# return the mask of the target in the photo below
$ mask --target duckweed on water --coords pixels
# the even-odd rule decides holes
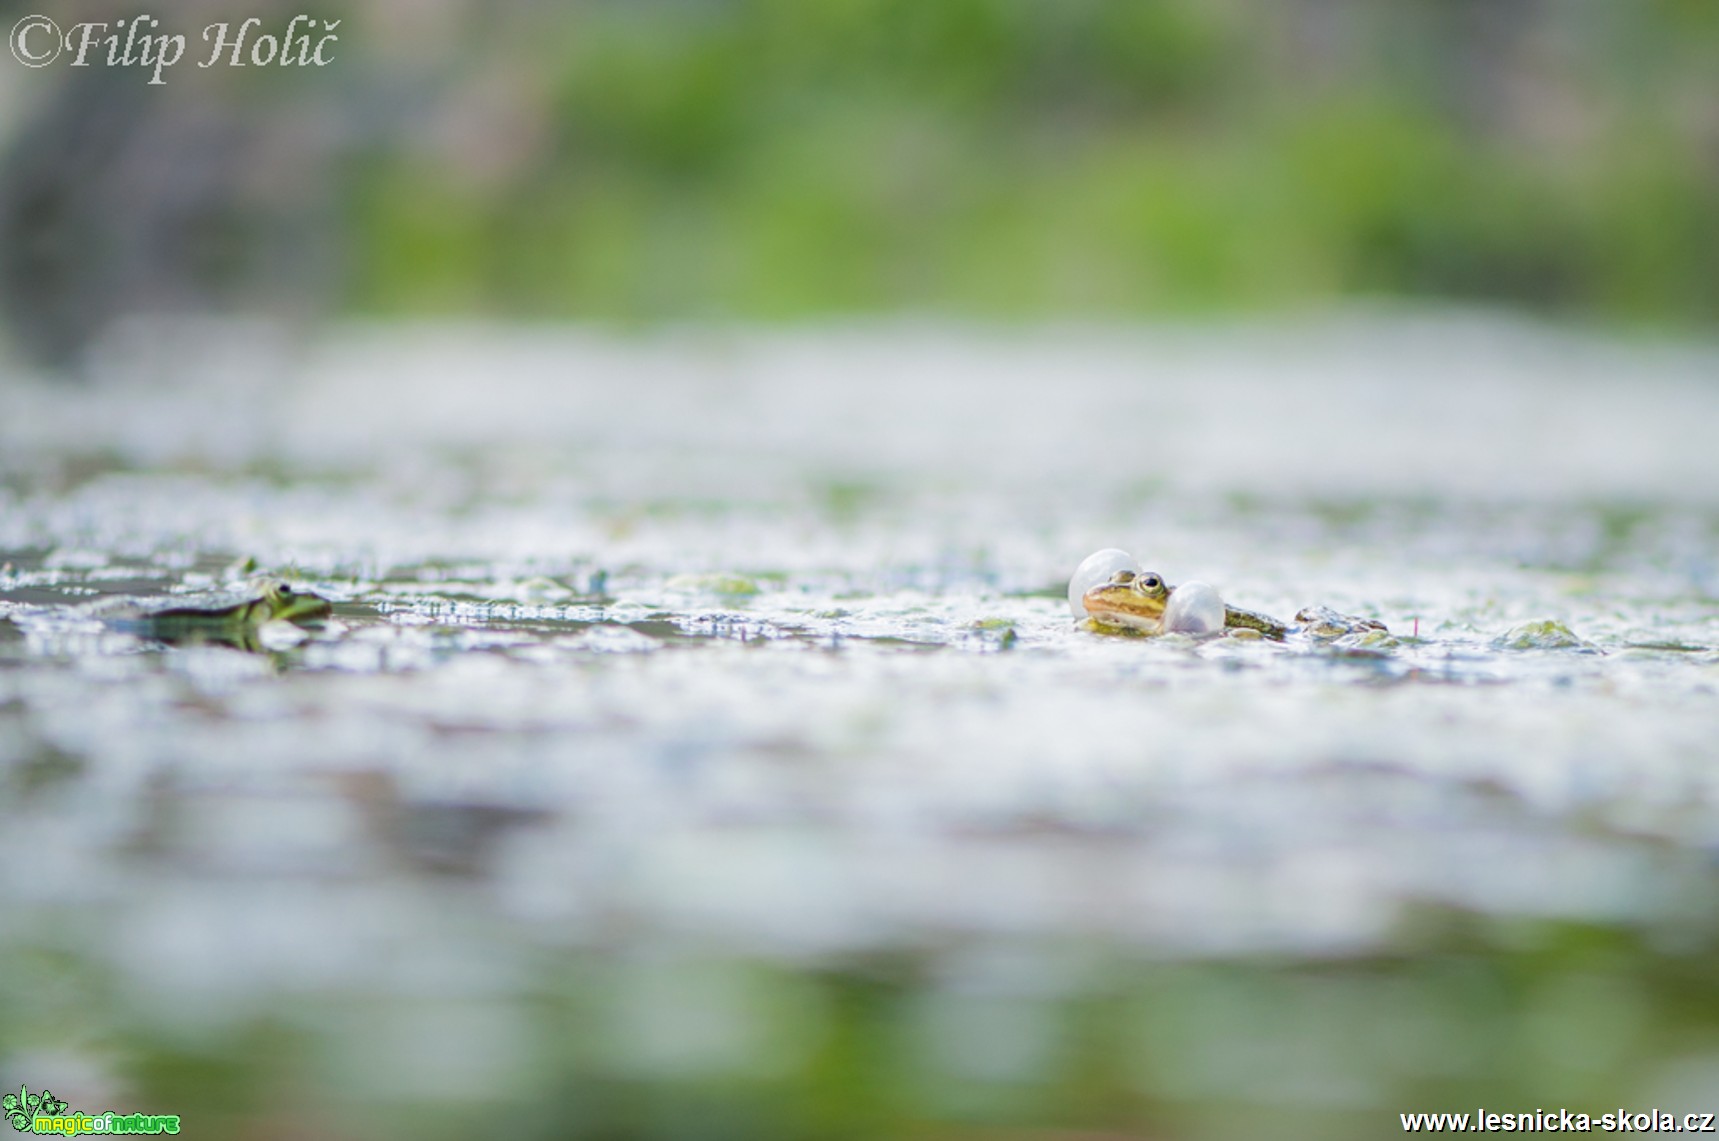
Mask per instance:
[[[1501,649],[1522,650],[1538,649],[1543,650],[1576,650],[1595,651],[1599,649],[1578,636],[1562,623],[1554,620],[1543,620],[1518,624],[1494,641],[1494,645]]]
[[[717,573],[695,574],[684,573],[671,576],[664,584],[665,589],[690,593],[703,593],[733,597],[744,597],[758,594],[760,590],[758,583],[752,579],[741,575]]]
[[[311,354],[289,399],[231,376],[0,389],[0,915],[0,1088],[48,1086],[73,1107],[173,1111],[210,1136],[368,1128],[376,1136],[585,1137],[972,1137],[1073,1130],[1179,1137],[1379,1137],[1403,1111],[1527,1106],[1711,1108],[1719,1034],[1716,712],[1719,618],[1711,357],[1642,354],[1518,330],[1360,326],[1315,334],[1049,336],[1016,344],[879,333],[608,344],[492,332],[466,342],[354,333]],[[1063,586],[1083,553],[1110,545],[1271,615],[1313,605],[1381,619],[1396,635],[1268,640],[1097,637],[1076,627]],[[249,558],[334,600],[332,617],[293,645],[164,647],[102,625],[88,608],[172,598],[225,581]],[[1305,406],[1393,409],[1331,447],[1281,429]],[[1630,497],[1627,543],[1599,508],[1606,486]],[[1560,445],[1599,434],[1615,442],[1602,461]],[[1047,417],[1045,407],[1110,409],[1098,420]]]

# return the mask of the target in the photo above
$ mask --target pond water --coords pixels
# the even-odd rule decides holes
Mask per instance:
[[[188,1135],[441,1137],[496,1130],[527,1137],[1072,1136],[1380,1136],[1411,1110],[1719,1110],[1719,349],[1601,339],[1474,314],[1364,315],[1286,326],[1005,330],[895,324],[782,332],[698,328],[638,337],[535,327],[354,327],[305,342],[231,325],[122,330],[84,383],[0,379],[0,1086],[48,1086],[77,1111],[183,1113]],[[1383,647],[1103,636],[1076,627],[1063,594],[1074,565],[1102,546],[1276,616],[1321,604],[1387,624]],[[108,608],[233,585],[253,562],[334,600],[329,623],[262,648],[156,644],[102,619]]]

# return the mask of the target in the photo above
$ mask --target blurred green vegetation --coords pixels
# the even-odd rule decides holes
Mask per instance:
[[[1001,981],[967,974],[961,956],[882,954],[815,969],[719,956],[597,954],[540,949],[523,991],[480,998],[387,993],[249,994],[217,1017],[214,1007],[163,1019],[164,1003],[126,995],[97,963],[74,953],[7,949],[0,957],[0,1045],[26,1082],[70,1056],[101,1060],[116,1105],[73,1104],[74,1109],[180,1113],[188,1135],[664,1139],[878,1138],[1037,1139],[1071,1136],[1373,1138],[1399,1132],[1399,1113],[1457,1111],[1695,1111],[1709,1106],[1719,1034],[1719,970],[1701,946],[1670,952],[1640,934],[1589,925],[1427,912],[1420,942],[1395,955],[1305,960],[1258,957],[1182,963],[1107,953],[1099,946],[1024,949],[1049,975]],[[55,1077],[61,1097],[85,1097]]]
[[[1719,6],[1703,0],[1654,0],[1618,5],[1460,0],[1235,2],[1128,0],[591,0],[515,20],[469,16],[445,44],[457,76],[424,111],[427,124],[348,164],[350,305],[367,313],[483,312],[618,319],[774,318],[908,311],[979,317],[1121,316],[1288,309],[1359,296],[1502,302],[1569,316],[1701,326],[1719,317]]]

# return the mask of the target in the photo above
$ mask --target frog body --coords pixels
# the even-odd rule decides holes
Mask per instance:
[[[202,599],[140,609],[138,613],[110,619],[113,626],[168,643],[217,642],[249,649],[257,648],[257,633],[267,622],[282,621],[302,626],[330,616],[333,607],[327,599],[277,578],[255,580],[247,590],[214,594]]]
[[[1080,599],[1095,627],[1153,635],[1165,632],[1165,615],[1176,590],[1154,571],[1116,570],[1108,579],[1086,590]],[[1385,625],[1373,620],[1344,615],[1325,607],[1310,607],[1299,612],[1293,624],[1282,622],[1265,614],[1225,604],[1223,634],[1283,641],[1293,634],[1327,642],[1350,634],[1386,633]]]

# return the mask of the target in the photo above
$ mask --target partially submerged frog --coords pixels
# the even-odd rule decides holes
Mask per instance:
[[[281,621],[302,625],[330,616],[333,607],[327,599],[278,579],[259,579],[246,590],[211,595],[195,602],[158,609],[146,609],[138,614],[112,620],[116,626],[147,637],[170,643],[215,642],[252,650],[260,648],[257,632],[268,622]]]
[[[1156,572],[1124,570],[1115,571],[1109,579],[1084,591],[1081,602],[1095,624],[1122,628],[1153,635],[1165,632],[1165,616],[1176,588],[1171,586]],[[1228,630],[1250,630],[1263,637],[1281,641],[1289,631],[1288,626],[1263,614],[1223,604],[1223,629]]]
[[[1088,560],[1071,584],[1071,603],[1078,601],[1077,613],[1084,611],[1095,629],[1154,635],[1170,632],[1197,634],[1228,634],[1281,641],[1293,633],[1327,642],[1350,636],[1370,644],[1389,637],[1385,625],[1374,620],[1345,615],[1324,607],[1310,607],[1298,612],[1292,625],[1263,614],[1224,604],[1213,589],[1199,582],[1174,588],[1155,572],[1137,569],[1124,552],[1105,551]],[[1082,588],[1095,574],[1102,575],[1092,586]]]

